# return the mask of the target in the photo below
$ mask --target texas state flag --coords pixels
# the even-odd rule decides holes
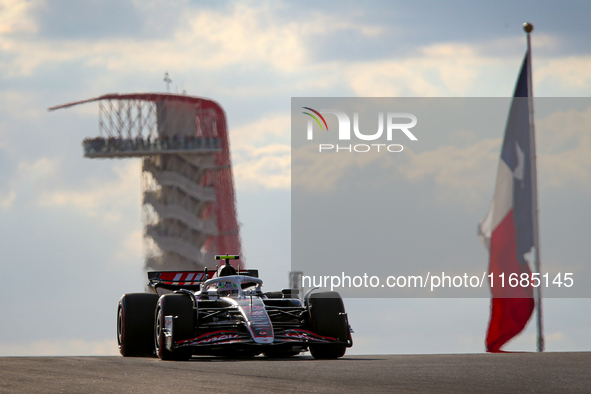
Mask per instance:
[[[489,263],[489,274],[493,274],[491,289],[492,296],[490,320],[486,340],[486,349],[490,352],[497,352],[509,340],[522,331],[532,314],[535,305],[532,286],[510,287],[509,282],[510,275],[526,273],[531,277],[531,273],[526,256],[534,246],[534,199],[536,177],[535,162],[535,145],[531,103],[530,75],[531,71],[530,50],[525,55],[515,90],[507,123],[498,167],[494,197],[487,216],[479,222],[479,235],[490,252]],[[504,286],[502,288],[500,274],[504,273]]]

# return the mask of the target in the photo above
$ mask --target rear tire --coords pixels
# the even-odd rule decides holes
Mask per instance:
[[[341,296],[336,292],[320,292],[311,294],[309,300],[312,320],[311,323],[311,330],[318,335],[337,339],[341,342],[347,342],[349,329],[345,315],[345,309]],[[310,344],[309,348],[312,356],[316,359],[336,359],[342,357],[346,351],[346,345],[342,344]]]
[[[146,293],[132,293],[123,295],[120,300],[118,305],[117,320],[117,333],[118,345],[121,355],[125,357],[154,357],[153,328],[154,322],[153,317],[159,295]]]
[[[155,315],[152,316],[155,319],[153,341],[158,357],[163,360],[188,360],[192,355],[192,348],[182,348],[171,351],[167,350],[165,345],[164,324],[164,320],[165,316],[174,316],[173,325],[173,342],[192,338],[194,333],[195,315],[193,308],[192,300],[187,295],[177,294],[169,294],[161,296],[157,303]]]

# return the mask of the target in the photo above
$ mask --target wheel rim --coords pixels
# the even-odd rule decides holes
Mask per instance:
[[[118,347],[121,348],[124,334],[123,327],[124,323],[123,322],[123,313],[122,308],[120,305],[118,309],[117,324],[117,331]]]
[[[161,350],[160,346],[162,333],[161,324],[161,310],[162,309],[158,308],[156,317],[155,328],[155,346],[157,354],[159,355],[161,354]]]

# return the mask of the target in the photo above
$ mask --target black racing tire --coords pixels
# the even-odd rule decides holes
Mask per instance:
[[[162,360],[187,360],[192,357],[192,348],[182,348],[169,351],[166,349],[164,339],[164,320],[165,316],[175,316],[173,323],[173,341],[177,342],[181,340],[193,338],[195,323],[195,314],[192,301],[188,295],[178,294],[169,294],[161,296],[158,301],[156,307],[155,315],[153,315],[154,322],[153,341],[156,351],[156,355]]]
[[[311,331],[321,336],[330,337],[337,339],[341,342],[347,342],[349,329],[345,315],[345,309],[341,296],[336,292],[318,292],[311,295],[309,299],[311,315]],[[310,344],[309,348],[312,356],[316,359],[336,359],[342,357],[346,351],[346,345],[342,344]]]
[[[118,345],[121,355],[125,357],[154,357],[153,329],[154,321],[154,313],[158,299],[158,295],[147,293],[131,293],[129,294],[124,294],[119,301],[117,315],[117,335]]]

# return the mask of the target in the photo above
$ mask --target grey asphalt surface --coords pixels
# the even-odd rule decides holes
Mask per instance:
[[[477,393],[481,392],[510,393],[591,393],[591,352],[567,353],[518,353],[490,354],[349,356],[333,361],[317,361],[306,355],[282,360],[259,357],[249,360],[234,360],[206,357],[196,357],[186,362],[168,362],[147,358],[101,357],[0,357],[0,393],[212,393],[248,392],[253,393],[379,393],[383,392],[396,393]]]

